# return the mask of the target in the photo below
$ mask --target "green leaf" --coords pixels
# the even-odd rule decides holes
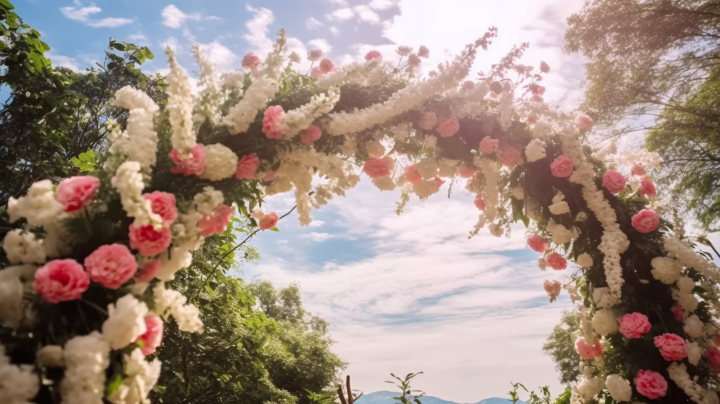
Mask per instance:
[[[4,0],[0,0],[0,6],[1,6],[7,10],[11,10],[15,9],[14,5],[9,2],[10,1]]]
[[[279,232],[279,229],[276,227],[271,228],[270,230],[275,232]]]
[[[116,373],[111,378],[107,385],[106,389],[105,396],[109,396],[116,392],[122,384],[123,383],[123,379],[121,375]]]

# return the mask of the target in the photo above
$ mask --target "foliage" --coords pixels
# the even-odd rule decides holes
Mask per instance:
[[[522,389],[526,392],[529,392],[529,396],[527,400],[527,404],[551,404],[552,402],[551,394],[548,386],[545,386],[539,389],[540,395],[539,395],[534,391],[528,391],[524,385],[520,383],[511,383],[513,388],[508,394],[513,404],[515,404],[520,400],[520,396],[518,393],[518,389]]]
[[[576,314],[571,312],[564,312],[562,316],[560,324],[556,325],[543,346],[543,351],[551,355],[556,365],[556,369],[560,374],[560,382],[566,385],[572,383],[577,382],[581,374],[581,359],[575,348],[575,339],[580,335],[579,324],[579,320]]]
[[[402,404],[422,404],[420,400],[425,394],[422,390],[413,390],[411,387],[412,380],[424,372],[418,372],[416,373],[409,373],[403,379],[391,373],[391,377],[396,380],[390,381],[386,381],[386,383],[393,384],[400,389],[401,395],[397,397],[393,397],[393,399],[398,400]]]

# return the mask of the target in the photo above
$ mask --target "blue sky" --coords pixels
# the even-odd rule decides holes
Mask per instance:
[[[246,279],[261,277],[283,285],[299,283],[307,307],[330,322],[337,352],[350,363],[347,373],[353,376],[355,386],[367,392],[386,389],[387,374],[425,371],[415,385],[429,394],[461,402],[473,402],[492,396],[504,396],[513,380],[531,386],[551,385],[556,393],[561,390],[551,360],[541,352],[542,342],[569,304],[566,297],[549,305],[541,284],[545,278],[560,279],[562,274],[540,272],[535,264],[536,255],[524,247],[524,228],[515,228],[510,238],[494,238],[485,231],[471,240],[466,239],[477,217],[471,196],[456,190],[448,201],[446,188],[425,202],[413,201],[402,216],[395,215],[396,192],[379,192],[365,180],[358,187],[314,215],[315,220],[310,227],[300,227],[293,214],[279,224],[281,232],[263,232],[254,241],[264,258],[259,264],[243,269]],[[339,65],[360,58],[370,49],[379,49],[387,60],[394,60],[397,45],[427,46],[431,53],[426,69],[452,56],[492,26],[498,26],[500,35],[488,52],[481,52],[476,71],[488,68],[514,45],[528,40],[531,46],[524,62],[535,65],[544,59],[553,68],[546,81],[548,102],[564,99],[562,107],[574,108],[582,94],[583,69],[581,57],[561,53],[565,18],[583,4],[581,0],[306,0],[220,1],[159,0],[71,1],[14,0],[18,13],[44,36],[55,64],[82,70],[101,58],[109,37],[149,46],[157,58],[144,67],[149,71],[165,72],[164,46],[171,45],[190,72],[195,72],[190,53],[191,45],[201,45],[221,70],[237,69],[245,52],[267,53],[277,30],[286,28],[290,48],[301,54],[319,47]],[[269,198],[268,208],[282,214],[293,205],[289,194]]]

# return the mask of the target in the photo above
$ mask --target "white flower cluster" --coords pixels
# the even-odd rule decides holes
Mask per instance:
[[[536,138],[531,140],[525,148],[525,154],[529,163],[537,161],[542,159],[546,157],[546,149],[545,151],[546,143],[541,140]]]
[[[632,394],[632,389],[629,381],[620,376],[616,374],[607,376],[605,383],[605,385],[608,391],[613,399],[618,402],[630,402]]]
[[[135,341],[146,332],[146,327],[144,319],[148,312],[147,304],[138,300],[133,295],[129,294],[120,298],[113,304],[108,304],[108,319],[102,324],[102,333],[108,343],[113,350],[118,350],[123,348]]]
[[[564,200],[565,196],[562,192],[558,191],[552,200],[553,204],[548,207],[550,211],[553,215],[560,215],[570,213],[570,209],[568,203]]]
[[[64,207],[55,198],[53,190],[53,183],[49,180],[42,180],[32,184],[26,195],[17,199],[10,197],[8,203],[8,211],[10,222],[14,222],[24,217],[31,226],[43,226],[56,221],[58,215],[64,211]]]
[[[297,108],[284,113],[277,123],[279,127],[283,128],[284,138],[291,138],[307,128],[314,122],[316,118],[331,111],[339,100],[340,96],[340,92],[335,88],[329,88],[327,94],[322,94],[314,95],[308,103]]]
[[[546,231],[552,235],[551,241],[558,245],[562,245],[570,242],[575,239],[579,236],[579,230],[576,226],[571,229],[566,228],[564,225],[557,223],[556,224],[552,218],[546,227]]]
[[[673,362],[667,369],[670,379],[685,392],[686,395],[694,402],[700,404],[718,404],[718,396],[714,391],[705,389],[693,381],[687,372],[685,363]]]
[[[603,389],[603,380],[596,376],[592,376],[592,367],[586,366],[583,371],[584,375],[580,380],[573,388],[571,395],[571,403],[583,403],[587,402],[597,395]]]
[[[229,127],[230,134],[238,134],[247,131],[250,125],[255,119],[259,110],[263,109],[277,92],[278,84],[278,79],[281,72],[281,68],[284,59],[282,55],[285,44],[285,37],[281,34],[278,38],[273,50],[269,55],[264,65],[264,69],[261,70],[246,91],[242,99],[229,110],[227,115],[223,118],[222,123]]]
[[[382,67],[382,63],[378,60],[374,60],[364,63],[353,63],[339,68],[332,72],[323,75],[317,78],[316,85],[321,89],[325,89],[336,86],[352,84],[370,86],[381,83],[386,76],[385,71]]]
[[[197,84],[202,88],[199,94],[199,99],[197,103],[198,110],[194,120],[200,124],[204,119],[208,119],[212,124],[219,124],[221,117],[220,107],[223,101],[223,95],[220,82],[220,78],[216,71],[214,66],[207,56],[199,46],[194,46],[193,49],[197,63],[200,68],[200,76]]]
[[[65,368],[64,377],[60,385],[62,404],[102,404],[105,390],[105,372],[110,363],[109,357],[110,347],[101,334],[93,331],[90,335],[74,337],[66,343],[64,349],[64,356]]]
[[[130,355],[123,355],[123,359],[126,377],[123,380],[123,382],[115,392],[106,399],[114,404],[145,404],[151,402],[146,398],[159,378],[161,369],[161,364],[160,360],[156,358],[151,362],[146,361],[144,356],[140,348],[136,348]]]
[[[36,396],[40,386],[40,380],[38,375],[34,374],[32,365],[21,365],[17,366],[10,363],[10,359],[6,354],[5,346],[0,345],[0,396],[3,404],[31,404],[31,400]]]
[[[682,265],[675,259],[668,257],[655,257],[651,262],[653,278],[665,284],[671,285],[677,281],[680,277],[682,269]]]
[[[595,312],[592,321],[592,325],[595,332],[602,336],[606,336],[611,333],[618,331],[618,322],[612,310],[610,309],[600,309]]]
[[[205,145],[206,164],[203,171],[199,176],[200,178],[207,179],[211,181],[217,181],[234,176],[238,162],[238,157],[232,150],[221,144],[212,144],[210,145]]]
[[[221,191],[216,190],[212,187],[209,186],[204,188],[202,192],[195,195],[193,199],[193,204],[195,209],[202,214],[209,214],[216,208],[224,202],[224,197]]]
[[[187,298],[177,291],[165,288],[164,282],[159,282],[153,289],[153,304],[154,302],[153,312],[158,315],[165,316],[167,312],[174,317],[180,330],[188,332],[203,333],[203,324],[200,318],[200,313],[198,308],[191,304],[187,304]]]
[[[33,284],[36,267],[32,265],[22,265],[18,266],[11,266],[0,270],[0,320],[6,325],[13,328],[18,328],[21,323],[25,319],[30,319],[34,316],[31,310],[31,306],[26,306],[26,302],[22,299],[24,295],[34,293],[34,289]]]
[[[706,278],[711,280],[716,283],[720,283],[720,270],[717,265],[701,256],[690,247],[675,237],[666,236],[663,241],[665,250],[670,254],[676,257],[679,262],[684,266],[693,268]]]
[[[15,264],[19,263],[26,264],[43,264],[46,260],[46,252],[43,246],[43,240],[38,238],[32,233],[19,229],[15,229],[8,232],[3,240],[2,246],[10,263]]]
[[[106,164],[106,169],[112,172],[121,161],[127,160],[139,162],[145,175],[149,175],[156,162],[157,147],[158,137],[154,128],[154,114],[159,108],[155,102],[145,93],[130,86],[125,86],[116,92],[113,102],[115,106],[128,109],[129,113],[126,132],[120,133],[118,125],[111,125],[109,129],[111,144],[109,150],[112,157]]]
[[[605,159],[620,167],[625,166],[630,166],[634,164],[639,164],[648,169],[653,168],[651,169],[659,170],[663,161],[662,157],[657,152],[651,152],[644,148],[630,147],[624,149],[619,153],[611,155],[605,157]]]
[[[507,131],[511,124],[511,120],[513,112],[513,94],[512,90],[508,88],[501,94],[498,107],[499,113],[499,122],[502,130]]]
[[[192,91],[188,75],[185,69],[177,63],[173,51],[167,47],[166,52],[168,56],[168,60],[170,72],[167,78],[168,85],[167,90],[168,99],[167,104],[167,109],[172,130],[171,141],[173,148],[177,149],[180,157],[185,158],[189,156],[191,150],[196,144],[196,136],[193,127],[193,107],[194,105]]]
[[[133,217],[135,226],[142,226],[151,224],[157,227],[162,226],[162,218],[153,212],[150,201],[143,198],[142,193],[144,186],[142,175],[140,172],[141,168],[139,162],[127,161],[120,165],[111,181],[112,186],[117,190],[121,198],[121,202],[124,210],[129,217]]]

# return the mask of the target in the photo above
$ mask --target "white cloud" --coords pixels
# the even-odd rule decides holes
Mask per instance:
[[[111,17],[98,20],[89,19],[90,16],[102,12],[101,8],[94,5],[82,7],[79,2],[75,2],[73,6],[61,7],[60,10],[65,17],[75,21],[81,22],[89,26],[96,28],[112,28],[130,24],[134,21],[132,19]]]
[[[311,17],[306,20],[306,28],[309,30],[313,30],[318,28],[324,25],[322,22],[312,17]]]
[[[161,13],[163,20],[163,25],[173,28],[179,28],[184,24],[186,20],[193,20],[198,21],[201,19],[201,15],[196,13],[191,14],[187,14],[178,9],[175,5],[171,4],[163,9]]]
[[[202,49],[209,59],[219,71],[231,70],[234,66],[238,58],[232,51],[223,45],[216,41],[210,43],[201,45]]]
[[[380,24],[380,16],[369,7],[364,5],[359,6],[355,6],[353,10],[357,15],[360,20],[372,24]]]
[[[327,19],[335,21],[347,21],[355,16],[353,9],[349,8],[341,8],[334,11],[327,15]]]
[[[331,28],[330,26],[330,31],[333,35],[337,36],[340,32],[338,28],[334,26],[332,26]]]
[[[378,10],[384,10],[389,8],[393,6],[394,2],[390,0],[372,0],[368,5],[370,8]]]
[[[332,234],[326,233],[314,232],[311,232],[303,237],[308,238],[316,242],[321,242],[334,237]]]
[[[317,38],[319,39],[315,39],[308,41],[308,45],[313,49],[318,49],[322,50],[325,54],[327,54],[332,50],[332,46],[329,44],[327,40],[322,38]]]
[[[60,55],[55,55],[49,52],[47,55],[52,62],[55,66],[65,67],[74,71],[80,71],[76,59],[71,57]]]
[[[176,53],[180,53],[182,51],[182,47],[179,44],[179,40],[178,42],[177,38],[170,36],[172,37],[169,37],[161,43],[163,50],[168,47],[175,51]]]
[[[140,32],[137,33],[133,34],[132,34],[127,37],[127,41],[146,41],[147,39],[146,35]]]
[[[347,6],[348,4],[349,3],[345,0],[326,0],[330,3],[339,6]]]
[[[254,17],[245,23],[248,33],[243,35],[243,37],[250,45],[252,50],[257,53],[262,57],[267,54],[272,50],[273,41],[268,36],[269,26],[275,19],[273,12],[271,10],[264,8],[254,8],[248,5],[246,6],[247,10],[253,13]]]

